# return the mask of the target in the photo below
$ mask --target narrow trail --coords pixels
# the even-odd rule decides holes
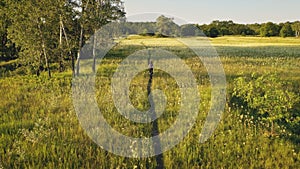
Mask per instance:
[[[158,135],[159,135],[158,120],[154,120],[152,124],[152,131],[151,135],[153,139],[153,145],[155,153],[156,154],[160,154],[155,157],[157,164],[157,169],[162,169],[164,168],[163,153],[162,155],[161,151],[162,153],[160,140],[158,137],[154,137]],[[152,67],[152,71],[150,67],[149,68],[149,78],[147,88],[147,94],[149,97],[149,102],[153,104],[150,109],[150,110],[153,114],[154,115],[154,119],[157,119],[155,109],[155,107],[152,94],[151,93],[152,82],[153,76],[153,69]],[[150,60],[149,58],[148,63],[150,66]]]

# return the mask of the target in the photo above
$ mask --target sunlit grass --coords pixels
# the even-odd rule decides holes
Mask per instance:
[[[290,38],[270,37],[241,37],[227,36],[223,36],[225,37],[214,38],[210,38],[211,41],[214,46],[238,46],[243,47],[248,46],[252,47],[267,46],[299,46],[300,44],[300,38]]]
[[[118,131],[126,135],[137,136],[149,136],[151,132],[151,125],[136,124],[131,122],[120,115],[115,108],[111,95],[111,78],[123,58],[137,50],[154,47],[162,47],[173,52],[183,59],[186,64],[190,67],[196,78],[201,98],[199,115],[193,128],[183,141],[172,149],[164,153],[164,164],[166,168],[297,168],[300,164],[299,134],[282,127],[275,137],[270,137],[265,123],[255,119],[249,109],[242,107],[238,107],[231,102],[231,92],[233,85],[233,80],[240,76],[247,76],[253,73],[262,74],[276,72],[281,80],[291,82],[290,88],[299,95],[300,77],[300,50],[299,39],[290,38],[223,37],[214,39],[210,39],[218,52],[224,67],[227,79],[227,103],[221,122],[211,138],[204,144],[199,144],[199,136],[207,114],[211,104],[210,85],[209,77],[205,68],[196,55],[174,38],[155,38],[135,36],[124,40],[109,53],[98,67],[96,82],[96,98],[98,104],[109,124]],[[52,79],[48,79],[46,73],[39,77],[33,75],[6,77],[0,77],[0,168],[122,168],[156,168],[156,158],[133,159],[117,156],[100,148],[89,138],[80,125],[75,112],[71,95],[71,71],[63,73],[55,73]],[[172,77],[159,70],[154,70],[153,89],[162,89],[169,100],[166,110],[158,122],[160,131],[166,130],[176,119],[179,107],[177,103],[181,99],[178,87]],[[147,110],[149,106],[146,93],[148,74],[146,70],[136,76],[131,82],[129,95],[134,106],[140,110]],[[294,110],[300,110],[299,105]],[[92,68],[84,70],[90,72]]]

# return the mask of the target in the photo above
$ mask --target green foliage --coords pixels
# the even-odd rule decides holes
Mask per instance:
[[[95,31],[108,22],[124,17],[124,11],[122,8],[122,1],[118,0],[112,1],[62,1],[58,0],[50,1],[43,0],[39,1],[31,0],[26,1],[4,0],[4,4],[0,4],[1,10],[0,14],[1,22],[0,33],[3,46],[1,44],[1,59],[5,57],[14,57],[20,48],[19,60],[22,65],[33,65],[39,75],[40,67],[44,67],[50,72],[51,63],[60,63],[60,69],[63,69],[64,62],[71,62],[74,64],[73,58],[76,52],[84,45],[84,41],[90,37]],[[82,40],[79,47],[78,45],[80,40]],[[17,49],[14,45],[18,47]]]
[[[295,21],[297,22],[292,23],[292,28],[295,33],[295,36],[298,37],[300,36],[300,21]]]
[[[285,23],[281,29],[280,32],[280,36],[283,37],[290,37],[294,36],[295,33],[294,32],[292,29],[291,24],[289,23]]]
[[[45,66],[49,72],[50,77],[50,71],[49,66],[51,62],[54,62],[59,60],[58,42],[59,36],[59,17],[64,8],[62,2],[56,1],[39,1],[37,2],[28,0],[30,1],[18,1],[10,2],[8,6],[9,15],[12,22],[8,29],[8,36],[17,46],[21,48],[20,56],[20,60],[23,65],[33,65],[37,71],[41,66],[45,65]]]
[[[280,29],[279,25],[275,24],[271,22],[267,22],[269,23],[262,24],[262,26],[260,30],[260,36],[264,37],[279,36],[279,33]]]
[[[232,21],[221,21],[217,20],[208,25],[203,25],[199,27],[204,31],[204,32],[207,36],[212,37],[222,36],[229,35],[256,35],[256,33],[254,29],[251,29],[254,27],[250,25],[239,24],[235,23]],[[260,27],[260,25],[257,26]]]
[[[210,27],[212,28],[209,28],[207,33],[209,33],[206,35],[213,38],[218,37],[219,33],[218,29],[214,27]]]
[[[237,97],[243,101],[250,108],[257,111],[257,116],[263,118],[261,119],[272,123],[281,120],[286,120],[288,123],[290,118],[291,120],[291,115],[290,111],[293,107],[298,101],[299,99],[296,94],[288,90],[288,85],[279,80],[279,77],[273,74],[268,74],[260,76],[252,73],[251,77],[242,77],[238,78],[234,81],[233,96]],[[272,133],[273,131],[273,125],[272,127]]]
[[[124,35],[135,35],[140,34],[138,35],[145,34],[154,34],[156,31],[156,23],[154,22],[137,22],[139,23],[133,22],[125,22],[123,23],[122,24],[122,30]]]
[[[74,1],[75,4],[76,2],[77,7],[81,9],[81,11],[79,11],[79,23],[81,28],[84,28],[85,40],[89,39],[90,36],[94,34],[96,30],[100,29],[103,25],[105,25],[110,22],[113,21],[123,18],[125,16],[125,12],[123,11],[122,6],[121,6],[123,2],[121,0],[107,1],[109,0],[101,1],[97,1],[93,0],[91,1]]]
[[[7,36],[8,32],[7,33],[7,29],[11,24],[11,22],[7,7],[7,2],[5,1],[1,1],[0,4],[0,44],[0,61],[8,61],[14,59],[16,59],[18,54],[18,50],[19,50],[15,45]]]
[[[196,35],[197,33],[197,29],[199,32],[199,28],[195,27],[197,26],[193,24],[185,24],[187,25],[183,25],[179,28],[181,29],[180,34],[180,35],[184,37],[185,36],[198,36]]]
[[[173,18],[169,18],[164,16],[165,15],[162,15],[156,19],[156,25],[157,33],[160,34],[161,34],[165,36],[173,36],[178,35],[179,31],[179,26],[173,22]]]
[[[256,23],[254,24],[250,24],[246,25],[250,28],[249,29],[254,31],[254,34],[252,35],[259,35],[260,33],[261,24]]]

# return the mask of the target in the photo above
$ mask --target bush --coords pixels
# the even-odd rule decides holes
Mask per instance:
[[[251,77],[240,77],[235,79],[234,83],[233,96],[237,98],[242,102],[249,108],[256,113],[255,116],[271,124],[271,132],[273,135],[274,129],[274,122],[278,122],[283,120],[290,123],[289,119],[291,119],[291,113],[289,112],[297,102],[299,99],[296,94],[288,90],[287,83],[280,81],[278,77],[274,74],[270,74],[259,76],[255,74],[252,74]]]

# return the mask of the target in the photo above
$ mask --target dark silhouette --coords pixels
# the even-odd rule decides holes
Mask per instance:
[[[153,138],[153,145],[155,153],[155,154],[159,154],[154,158],[156,158],[157,166],[156,168],[159,169],[163,169],[164,167],[163,154],[160,154],[162,152],[161,149],[160,139],[158,137],[154,137],[158,135],[159,135],[158,125],[158,121],[156,120],[153,122],[152,127],[152,131],[151,135]],[[153,99],[151,92],[152,81],[153,75],[153,63],[149,58],[148,62],[149,68],[149,78],[147,88],[147,93],[149,97],[149,102],[152,103],[150,110],[154,117],[154,119],[156,119],[155,107]]]

